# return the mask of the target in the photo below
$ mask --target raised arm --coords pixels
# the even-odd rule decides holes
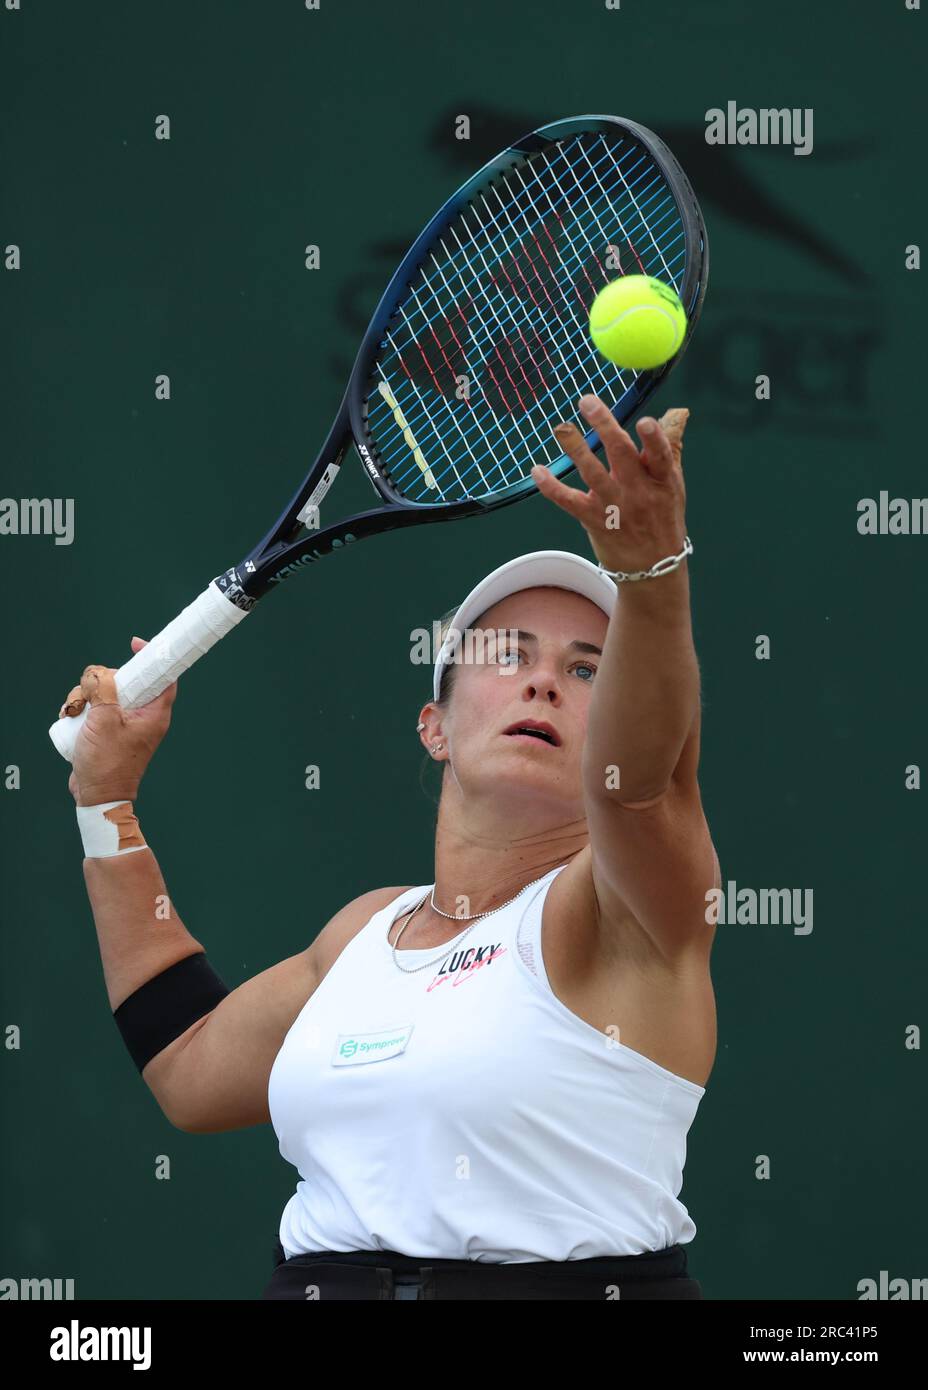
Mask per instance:
[[[675,569],[657,577],[621,582],[591,698],[583,760],[583,776],[595,893],[604,923],[623,924],[632,915],[667,958],[709,943],[712,933],[705,920],[706,894],[718,880],[718,863],[702,808],[697,779],[700,723],[699,673],[692,635],[688,566],[685,559]],[[541,492],[583,523],[598,561],[608,570],[635,574],[683,551],[685,536],[685,491],[681,464],[682,438],[689,412],[671,409],[659,423],[644,417],[637,425],[644,445],[641,450],[596,397],[583,397],[581,410],[606,447],[606,465],[597,460],[574,425],[558,426],[555,433],[590,490],[586,493],[558,482],[543,468],[533,474]]]

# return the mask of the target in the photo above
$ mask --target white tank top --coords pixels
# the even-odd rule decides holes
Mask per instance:
[[[476,925],[441,962],[449,946],[397,952],[405,971],[429,960],[441,963],[412,973],[400,973],[387,938],[392,922],[422,898],[431,885],[411,888],[373,916],[345,947],[295,1020],[274,1062],[269,1079],[269,1109],[282,1156],[297,1168],[301,1179],[283,1212],[278,1235],[285,1253],[390,1249],[408,1255],[502,1263],[560,1261],[655,1251],[692,1240],[696,1227],[679,1199],[689,1130],[705,1088],[667,1070],[577,1017],[553,995],[544,967],[540,941],[543,901],[560,865],[512,903]]]

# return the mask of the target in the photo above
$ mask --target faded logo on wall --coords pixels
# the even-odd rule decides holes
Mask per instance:
[[[743,434],[775,429],[787,432],[866,436],[876,432],[873,363],[883,343],[882,314],[869,270],[851,252],[845,239],[823,234],[787,191],[771,191],[771,179],[756,175],[758,152],[707,144],[702,111],[689,126],[677,126],[658,121],[652,125],[677,157],[696,190],[710,234],[710,288],[697,332],[672,379],[687,402],[723,427]],[[546,120],[543,115],[505,113],[462,100],[435,119],[424,151],[448,177],[448,194],[509,142]],[[344,279],[335,308],[344,327],[358,340],[366,328],[375,301],[420,228],[412,225],[401,234],[374,239],[366,246],[360,271]],[[763,260],[787,255],[816,277],[814,291],[779,289]],[[814,159],[818,166],[853,161],[867,151],[864,142],[816,138]],[[713,226],[725,220],[740,245],[736,264],[722,265],[713,253]],[[350,357],[332,355],[332,376],[343,382],[353,364]],[[455,139],[455,118],[462,110],[470,115],[470,140]],[[791,160],[791,149],[766,147],[761,158],[784,164]],[[770,399],[758,404],[754,380],[761,374],[771,379]]]

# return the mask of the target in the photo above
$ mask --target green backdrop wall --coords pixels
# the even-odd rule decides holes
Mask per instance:
[[[686,460],[694,617],[705,695],[701,788],[726,880],[814,890],[814,930],[804,937],[779,926],[720,926],[712,962],[719,1007],[719,1056],[691,1134],[683,1198],[699,1227],[689,1264],[710,1299],[855,1298],[861,1278],[924,1276],[925,1066],[905,1030],[924,1021],[923,792],[906,787],[905,768],[925,761],[925,537],[858,534],[858,499],[923,493],[922,275],[905,267],[905,248],[923,238],[924,16],[899,1],[761,5],[673,0],[490,3],[258,3],[22,4],[0,12],[2,496],[74,498],[75,540],[59,547],[50,536],[0,536],[4,604],[0,766],[20,768],[20,787],[0,787],[3,925],[0,1024],[22,1030],[0,1062],[0,1275],[74,1278],[78,1297],[256,1298],[267,1279],[280,1211],[296,1183],[269,1126],[204,1138],[173,1131],[134,1071],[107,1008],[65,767],[45,735],[62,697],[89,660],[120,664],[134,632],[149,636],[250,544],[328,427],[360,332],[396,258],[438,204],[495,149],[537,123],[589,110],[627,116],[659,132],[688,169],[708,222],[713,265],[704,317],[689,352],[655,404],[691,407]],[[415,720],[430,680],[408,660],[410,632],[453,605],[487,569],[528,548],[587,549],[577,525],[540,498],[487,519],[376,539],[302,575],[183,681],[173,728],[144,782],[139,813],[182,917],[230,984],[304,948],[336,908],[368,887],[430,881],[434,807],[420,786]],[[814,149],[707,146],[705,111],[726,105],[813,108]],[[335,502],[371,499],[361,476]],[[321,790],[304,789],[306,764],[323,765]],[[241,819],[257,806],[275,813],[243,833]],[[153,398],[158,373],[171,375],[171,402]],[[320,270],[303,268],[307,243],[321,246]],[[471,116],[471,140],[455,139],[455,115]],[[171,1156],[171,1181],[155,1180],[157,1155]],[[771,376],[771,401],[754,399],[760,372]],[[771,660],[754,658],[759,633],[771,636]],[[154,139],[158,115],[171,117],[171,140]],[[770,1180],[754,1176],[760,1154],[770,1155]]]

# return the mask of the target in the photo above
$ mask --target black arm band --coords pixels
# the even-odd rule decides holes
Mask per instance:
[[[230,992],[208,962],[202,951],[184,958],[148,981],[132,994],[114,1011],[113,1016],[134,1063],[140,1072],[150,1060],[184,1032],[195,1022],[213,1010]]]

